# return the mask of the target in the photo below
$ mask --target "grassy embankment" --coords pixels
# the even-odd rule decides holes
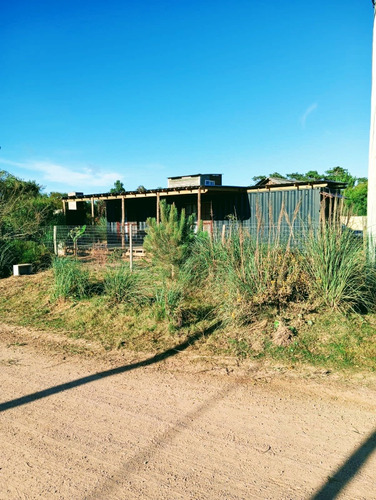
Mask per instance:
[[[241,231],[235,231],[226,241],[212,241],[204,234],[184,236],[184,248],[171,243],[171,235],[161,243],[158,234],[153,234],[159,251],[153,251],[153,241],[146,242],[151,260],[140,262],[132,274],[121,260],[100,268],[68,259],[55,260],[53,269],[30,277],[10,278],[0,281],[0,317],[5,322],[64,332],[69,336],[99,341],[107,349],[126,349],[149,352],[161,352],[189,339],[202,335],[193,348],[207,355],[232,355],[243,359],[274,360],[289,366],[307,363],[331,369],[375,370],[376,364],[376,275],[374,266],[369,263],[362,241],[335,224],[326,224],[318,231],[305,234],[299,246],[291,240],[282,242],[276,237],[267,242],[255,239]]]

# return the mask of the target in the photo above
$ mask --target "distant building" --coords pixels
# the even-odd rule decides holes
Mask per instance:
[[[195,174],[195,175],[172,177],[168,178],[168,188],[148,189],[143,192],[129,191],[115,194],[111,193],[91,194],[73,193],[62,199],[67,224],[84,224],[82,204],[89,202],[94,217],[94,205],[98,200],[105,202],[107,220],[109,224],[121,225],[127,222],[134,222],[144,226],[148,217],[159,218],[159,206],[162,198],[170,204],[174,203],[179,210],[185,209],[187,215],[195,214],[197,222],[202,222],[209,231],[216,222],[227,220],[231,218],[254,225],[259,224],[261,218],[265,225],[275,224],[283,211],[284,219],[294,219],[295,224],[318,223],[320,217],[327,217],[333,200],[341,197],[341,190],[347,186],[343,183],[326,180],[308,182],[273,178],[266,178],[251,186],[222,186],[222,174]],[[72,203],[76,203],[76,209],[72,210]]]

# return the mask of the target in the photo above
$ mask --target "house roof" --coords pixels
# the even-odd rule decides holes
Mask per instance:
[[[250,186],[249,190],[250,189],[255,189],[272,187],[275,188],[281,187],[281,188],[290,186],[293,187],[305,186],[309,185],[313,187],[325,184],[324,185],[330,188],[335,189],[344,189],[347,185],[346,183],[340,182],[324,179],[320,180],[304,181],[300,181],[293,179],[286,179],[271,177],[266,177],[257,182],[254,186]]]
[[[259,186],[274,185],[291,184],[293,182],[295,182],[295,180],[290,180],[281,178],[271,177],[265,177],[256,183],[255,186]]]
[[[337,190],[345,188],[346,184],[329,180],[311,181],[302,181],[274,178],[264,178],[253,186],[202,186],[182,186],[166,188],[153,189],[149,189],[142,192],[136,191],[127,191],[115,193],[96,193],[92,194],[74,193],[61,199],[65,201],[72,201],[111,200],[125,198],[136,198],[155,197],[159,194],[165,196],[196,194],[200,191],[203,194],[210,192],[215,193],[244,192],[271,190],[284,190],[289,189],[316,188],[327,188]]]
[[[73,196],[66,196],[61,199],[65,201],[89,201],[93,199],[98,200],[98,199],[107,200],[126,198],[136,198],[155,197],[159,194],[165,196],[191,194],[197,194],[199,190],[203,194],[210,192],[246,192],[248,187],[242,186],[199,186],[195,186],[183,186],[167,188],[151,189],[142,192],[134,191],[127,191],[115,193],[108,193],[80,194],[77,193]]]

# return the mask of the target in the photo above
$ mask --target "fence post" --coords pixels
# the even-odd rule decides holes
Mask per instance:
[[[133,244],[132,227],[133,223],[129,223],[129,243],[130,261],[130,272],[134,271],[133,270]]]
[[[53,240],[54,254],[57,255],[58,255],[57,238],[57,227],[55,224],[53,227]]]
[[[91,216],[92,220],[91,222],[93,226],[95,223],[95,219],[94,214],[95,216],[94,207],[94,198],[91,198]]]
[[[222,229],[222,244],[226,243],[225,242],[226,227],[225,224],[223,224]]]

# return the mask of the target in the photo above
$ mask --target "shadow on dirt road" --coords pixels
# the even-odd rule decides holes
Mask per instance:
[[[310,500],[322,500],[335,499],[344,488],[353,478],[369,458],[376,448],[376,429],[365,440],[351,455],[335,473],[336,474],[330,476],[326,482],[317,493],[312,496]]]
[[[212,334],[218,327],[218,322],[207,329],[190,336],[187,340],[163,352],[149,358],[145,360],[111,369],[100,372],[90,375],[65,383],[23,396],[15,399],[0,403],[0,412],[24,405],[71,389],[109,377],[147,366],[153,365],[178,354],[197,342],[199,340]]]

